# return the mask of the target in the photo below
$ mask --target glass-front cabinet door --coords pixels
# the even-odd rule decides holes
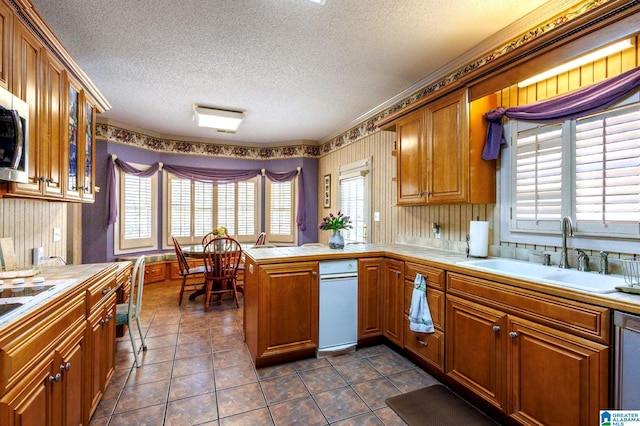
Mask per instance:
[[[95,136],[94,131],[95,113],[95,109],[88,101],[85,102],[84,117],[84,145],[83,168],[83,176],[82,197],[83,201],[93,201],[95,197],[94,196],[94,154]]]
[[[65,186],[65,198],[72,199],[80,199],[79,176],[79,166],[80,168],[79,158],[80,134],[83,129],[80,127],[81,109],[80,97],[81,91],[72,84],[69,84],[68,101],[68,161],[67,180]]]

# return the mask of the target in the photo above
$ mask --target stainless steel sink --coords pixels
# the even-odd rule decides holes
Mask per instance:
[[[597,293],[612,293],[617,291],[616,287],[626,285],[624,277],[619,275],[602,275],[595,272],[584,272],[571,269],[563,269],[552,266],[544,266],[539,264],[523,261],[508,259],[493,258],[489,259],[461,261],[457,264],[474,269],[500,274],[564,288],[568,288]]]

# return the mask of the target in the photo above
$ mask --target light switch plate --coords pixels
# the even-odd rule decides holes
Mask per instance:
[[[374,212],[374,221],[379,222],[380,220],[380,212]]]
[[[53,229],[53,242],[59,242],[61,239],[61,229],[58,227],[54,228]]]

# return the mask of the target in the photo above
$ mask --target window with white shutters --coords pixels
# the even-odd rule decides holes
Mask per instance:
[[[288,182],[274,182],[267,179],[266,184],[266,218],[267,240],[271,243],[288,243],[293,244],[296,238],[295,213],[295,198],[294,185],[295,179]]]
[[[512,196],[512,227],[519,230],[548,230],[558,228],[562,215],[561,203],[563,187],[563,128],[561,124],[547,125],[533,125],[525,123],[517,123],[516,130],[515,149],[512,158],[513,191]]]
[[[575,211],[576,227],[581,233],[611,235],[639,235],[640,217],[640,104],[631,106],[577,120],[575,124]]]
[[[640,104],[636,100],[632,103],[627,101],[622,105],[597,114],[559,124],[541,125],[512,121],[510,125],[512,130],[511,175],[511,230],[517,232],[541,231],[559,233],[561,218],[568,215],[573,219],[576,237],[603,237],[640,238]]]
[[[157,198],[157,175],[147,178],[141,178],[120,171],[119,176],[119,213],[115,228],[116,235],[115,242],[115,254],[134,251],[155,249],[157,240],[156,236]]]
[[[359,161],[340,167],[339,176],[340,211],[345,215],[350,217],[352,228],[347,230],[341,231],[346,243],[366,243],[368,238],[369,216],[370,207],[369,206],[370,195],[369,186],[369,176],[371,157],[363,160]]]
[[[257,238],[258,196],[258,178],[242,182],[217,185],[192,181],[187,179],[181,179],[168,173],[166,186],[168,193],[164,196],[167,201],[165,215],[168,224],[164,228],[168,230],[165,240],[170,241],[171,236],[175,236],[181,244],[196,244],[200,242],[203,236],[220,226],[224,226],[229,234],[241,242],[252,242]]]

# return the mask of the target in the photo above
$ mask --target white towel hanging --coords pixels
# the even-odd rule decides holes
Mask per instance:
[[[426,297],[426,281],[421,274],[416,274],[412,296],[411,306],[409,312],[410,329],[415,332],[432,333],[435,331],[432,319]]]

